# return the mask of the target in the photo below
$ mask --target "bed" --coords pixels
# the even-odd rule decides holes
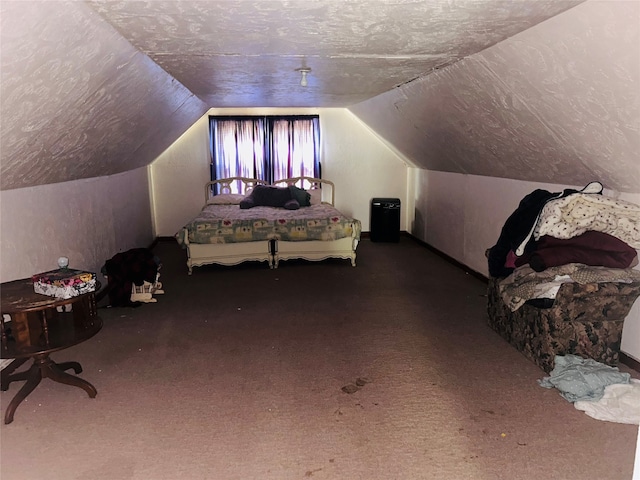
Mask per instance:
[[[271,186],[283,190],[292,186],[309,194],[311,204],[294,210],[271,206],[254,206],[250,208],[240,208],[240,204],[259,186],[266,185],[263,181],[242,177],[232,177],[205,183],[205,205],[197,216],[175,234],[177,241],[187,252],[187,266],[191,275],[194,267],[211,264],[234,265],[249,261],[266,262],[270,268],[277,268],[281,260],[298,259],[317,261],[333,258],[350,260],[352,266],[356,266],[356,249],[361,235],[361,222],[345,215],[335,208],[335,197],[334,184],[326,180],[309,177],[293,177],[276,182]]]

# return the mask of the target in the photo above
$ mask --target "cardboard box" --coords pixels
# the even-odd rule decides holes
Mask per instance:
[[[97,283],[95,273],[65,268],[60,269],[41,273],[32,276],[33,285],[36,293],[63,299],[67,299],[87,293],[95,291]]]

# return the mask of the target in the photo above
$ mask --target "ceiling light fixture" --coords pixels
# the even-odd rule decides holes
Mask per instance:
[[[300,85],[304,87],[306,87],[308,84],[307,78],[307,74],[311,72],[310,68],[303,67],[305,68],[300,68],[296,70],[300,72],[302,76],[301,78]]]

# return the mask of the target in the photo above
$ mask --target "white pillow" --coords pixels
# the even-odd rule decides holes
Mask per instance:
[[[322,203],[322,190],[320,189],[311,189],[307,191],[310,195],[310,204],[313,205],[317,205]]]
[[[239,205],[242,199],[244,199],[246,195],[238,194],[220,194],[212,197],[208,200],[207,205]]]

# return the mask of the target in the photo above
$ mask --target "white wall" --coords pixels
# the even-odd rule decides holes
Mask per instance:
[[[389,197],[401,199],[403,210],[406,201],[408,165],[355,116],[346,109],[325,109],[320,112],[322,139],[323,177],[336,183],[336,206],[346,214],[361,220],[363,231],[370,231],[370,202],[373,197]],[[400,229],[407,230],[405,215],[402,215]]]
[[[484,251],[495,244],[505,221],[517,207],[522,198],[537,188],[555,192],[568,188],[582,189],[585,185],[559,185],[422,170],[415,170],[410,177],[414,180],[410,190],[413,196],[411,200],[415,205],[415,218],[409,230],[417,237],[472,269],[488,277],[488,268]],[[640,361],[640,302],[636,302],[624,323],[621,351]],[[620,199],[640,204],[640,195],[630,194],[619,194]],[[618,196],[616,192],[605,190],[605,195]]]
[[[363,231],[369,231],[369,211],[371,197],[396,197],[405,202],[407,189],[407,167],[401,158],[346,109],[213,109],[203,117],[151,165],[151,175],[154,211],[154,222],[158,236],[172,236],[199,211],[204,203],[204,185],[210,178],[210,162],[208,124],[208,115],[230,115],[319,114],[321,129],[321,157],[323,178],[334,182],[336,190],[336,206],[346,214],[362,221]],[[403,216],[400,228],[405,231],[407,224]]]
[[[34,274],[57,268],[57,257],[66,256],[70,259],[70,267],[99,273],[106,260],[119,252],[132,248],[149,246],[155,237],[152,229],[147,167],[115,175],[4,191],[0,191],[0,281],[4,282],[29,277]]]
[[[204,184],[210,180],[210,160],[208,131],[209,125],[208,116],[204,115],[168,149],[155,160],[150,167],[155,230],[158,236],[171,236],[176,233],[179,228],[198,213],[204,204]]]

